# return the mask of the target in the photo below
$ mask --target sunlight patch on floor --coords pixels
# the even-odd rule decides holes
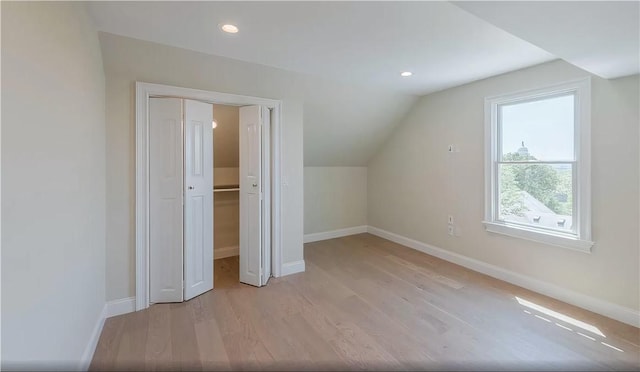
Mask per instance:
[[[515,297],[519,304],[534,310],[572,325],[602,337],[606,338],[606,336],[596,327],[576,319],[536,304],[523,299],[518,297]]]
[[[596,339],[590,336],[584,334],[580,332],[575,332],[579,335],[586,338],[591,340],[593,341],[597,340]]]
[[[624,351],[616,347],[611,345],[604,342],[601,342],[601,344],[605,346],[620,352],[624,352]]]
[[[552,321],[544,317],[538,315],[534,315],[535,317],[550,323]]]
[[[558,323],[555,323],[556,325],[557,326],[564,329],[570,331],[574,331],[570,328],[565,326]]]

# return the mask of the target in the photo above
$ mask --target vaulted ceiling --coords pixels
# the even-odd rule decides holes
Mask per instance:
[[[638,4],[611,3],[585,6],[583,2],[550,3],[528,2],[462,2],[166,2],[144,1],[140,2],[89,2],[89,10],[99,30],[110,33],[267,66],[316,77],[315,81],[327,81],[306,92],[304,114],[305,165],[364,165],[410,108],[417,96],[559,58],[606,78],[638,73]],[[348,85],[360,93],[349,94],[350,102],[346,105],[335,99],[336,91],[332,81]],[[225,23],[236,24],[241,31],[236,34],[225,34],[218,28]],[[401,71],[412,71],[414,76],[406,78],[400,76]]]
[[[504,30],[545,50],[566,61],[603,78],[611,79],[640,73],[640,1],[491,1],[466,1],[454,3],[459,7],[497,26]]]

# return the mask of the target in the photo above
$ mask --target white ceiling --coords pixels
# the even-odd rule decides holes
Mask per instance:
[[[532,2],[468,2],[459,3],[439,2],[149,2],[88,2],[89,10],[100,31],[180,48],[172,51],[159,45],[106,34],[101,39],[106,66],[137,62],[127,60],[123,51],[142,49],[146,51],[135,58],[151,58],[158,53],[197,57],[191,50],[208,54],[214,62],[220,64],[219,56],[233,58],[228,63],[236,64],[238,60],[293,71],[277,75],[300,86],[300,97],[304,102],[304,163],[316,166],[365,165],[409,110],[417,96],[562,57],[581,68],[604,77],[612,77],[638,73],[638,3]],[[241,30],[236,36],[223,33],[217,28],[223,23],[235,23]],[[398,74],[405,70],[414,71],[414,76],[402,79]]]
[[[100,33],[100,40],[104,69],[108,81],[107,94],[114,98],[114,92],[127,92],[132,81],[144,81],[231,93],[246,94],[283,100],[286,107],[302,105],[303,125],[304,166],[365,166],[386,139],[419,97],[361,85],[341,83],[336,81],[236,60],[108,33]],[[242,89],[253,82],[256,86],[249,91]]]
[[[293,71],[331,78],[345,82],[374,84],[396,92],[415,94],[424,94],[513,70],[555,59],[553,55],[494,26],[447,2],[151,2],[91,2],[89,8],[98,28],[102,31]],[[218,28],[221,23],[234,23],[241,31],[234,35],[222,33]],[[401,78],[398,74],[407,69],[415,74],[409,78]]]
[[[487,2],[470,1],[454,3],[458,6],[516,36],[528,41],[581,68],[604,78],[614,78],[640,73],[640,3],[636,1],[607,1],[591,2],[559,1],[511,1]]]

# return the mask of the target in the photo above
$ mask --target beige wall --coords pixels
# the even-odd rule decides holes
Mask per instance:
[[[239,107],[235,106],[217,105],[213,105],[214,120],[218,123],[213,132],[214,146],[214,168],[239,168]]]
[[[105,178],[104,76],[97,34],[81,4],[2,2],[2,223],[2,368],[9,369],[21,361],[30,363],[21,368],[76,369],[105,305]]]
[[[138,40],[102,33],[100,37],[106,77],[107,187],[107,300],[135,296],[135,231],[134,216],[135,211],[134,82],[140,81],[283,100],[282,135],[283,176],[282,195],[282,225],[283,263],[293,262],[303,259],[303,104],[300,88],[291,74],[277,69]]]
[[[214,130],[214,185],[239,185],[239,106],[213,105],[214,116],[217,126]],[[239,192],[235,191],[214,193],[214,250],[239,246],[239,227],[240,223],[239,208]]]
[[[639,309],[639,250],[638,229],[639,177],[638,150],[639,146],[638,75],[609,81],[592,76],[592,211],[593,239],[596,243],[592,255],[485,232],[482,224],[484,196],[484,132],[483,99],[488,96],[528,89],[588,76],[586,72],[561,61],[556,61],[425,96],[419,101],[393,135],[370,162],[368,170],[368,216],[370,225],[581,293],[635,310]],[[454,215],[463,235],[451,238],[447,233],[447,217]],[[457,144],[461,151],[450,157],[447,152],[447,144]]]
[[[214,168],[214,186],[237,185],[239,185],[239,167],[228,168]]]
[[[240,234],[239,191],[215,192],[214,195],[214,249],[218,250],[231,247],[239,247]]]
[[[304,167],[304,233],[308,234],[366,225],[367,221],[367,167]]]

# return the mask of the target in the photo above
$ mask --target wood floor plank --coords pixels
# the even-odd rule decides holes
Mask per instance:
[[[90,368],[92,370],[113,370],[115,367],[120,346],[120,341],[125,333],[124,326],[129,316],[120,316],[107,319],[104,324],[102,333],[98,342]]]
[[[343,370],[348,367],[344,360],[321,334],[317,332],[301,314],[294,314],[282,320],[286,325],[287,329],[292,335],[296,335],[296,340],[301,348],[305,351],[312,361],[303,369],[322,370]]]
[[[222,290],[213,298],[211,302],[216,319],[223,320],[218,322],[219,327],[220,327],[225,348],[232,369],[262,369],[274,360],[256,333],[254,326],[249,318],[243,317],[242,313],[237,311],[232,304],[228,290]],[[248,286],[238,286],[237,289],[242,291],[246,294],[259,290]]]
[[[199,353],[194,325],[193,313],[191,308],[196,301],[189,301],[189,302],[170,304],[171,320],[171,334],[172,356],[177,365],[177,369],[187,371],[202,370],[202,365]]]
[[[199,358],[201,362],[203,370],[229,370],[231,366],[225,348],[223,339],[221,335],[216,321],[211,319],[212,320],[206,320],[196,324],[196,340],[198,347]]]
[[[214,280],[215,289],[185,303],[153,305],[146,310],[106,320],[90,369],[99,370],[349,370],[357,369],[394,370],[490,369],[517,370],[640,370],[640,329],[627,325],[368,234],[357,235],[305,244],[306,272],[270,280],[268,286],[257,288],[239,283],[238,257],[215,260]]]
[[[265,310],[260,297],[260,290],[253,288],[245,288],[242,290],[229,293],[230,302],[241,323],[249,325],[247,331],[251,338],[259,339],[271,356],[280,363],[284,365],[288,365],[295,369],[294,364],[299,363],[301,364],[310,361],[306,352],[297,345],[293,337],[289,337],[285,329],[283,329],[283,323],[278,317],[273,317]]]
[[[317,312],[321,311],[324,316],[324,320],[334,326],[329,331],[330,342],[338,353],[344,356],[345,360],[359,367],[366,366],[371,367],[370,362],[378,366],[383,366],[387,369],[404,369],[402,364],[388,347],[391,346],[388,339],[395,339],[394,334],[397,329],[390,321],[380,323],[379,327],[387,328],[385,336],[380,332],[368,332],[362,328],[364,324],[359,316],[354,317],[344,312],[341,308],[350,298],[361,302],[354,293],[349,291],[345,288],[341,288],[340,283],[332,282],[330,276],[321,277],[321,270],[311,267],[309,276],[316,285],[306,285],[302,295],[310,301],[303,307],[306,311],[306,315],[317,315],[313,318],[318,319]],[[359,339],[359,343],[366,345],[365,349],[376,350],[377,357],[372,360],[359,354],[358,348],[351,350],[351,338]],[[333,290],[326,290],[325,285],[330,285]],[[321,326],[321,330],[326,330],[327,326]],[[307,308],[310,304],[313,308]]]
[[[148,315],[142,312],[136,312],[127,317],[125,321],[124,328],[126,331],[120,341],[120,347],[118,351],[118,360],[117,367],[124,367],[135,370],[143,370],[146,368],[145,359],[139,356],[145,355],[148,335]]]
[[[382,345],[386,349],[398,360],[414,362],[417,360],[426,361],[432,360],[427,351],[420,343],[420,339],[415,336],[408,328],[403,328],[397,318],[389,316],[379,309],[369,303],[354,290],[348,296],[335,298],[330,301],[324,297],[322,306],[332,306],[332,312],[339,315],[338,321],[343,321],[347,319],[353,319],[357,326],[366,331],[366,333],[372,335],[378,344]],[[343,285],[339,280],[333,279],[331,275],[327,273],[326,278],[331,288],[343,287],[348,284]],[[310,267],[313,270],[321,271],[312,263]]]
[[[156,304],[143,311],[148,317],[148,333],[145,354],[145,365],[148,370],[171,370],[174,366],[172,351],[171,326],[171,319],[170,304]],[[122,366],[122,369],[127,369],[128,366]],[[127,318],[133,314],[126,314]]]
[[[203,296],[200,296],[191,301],[195,304],[191,307],[193,317],[199,356],[203,370],[229,370],[231,367],[228,356],[226,352],[223,339],[217,321]]]

